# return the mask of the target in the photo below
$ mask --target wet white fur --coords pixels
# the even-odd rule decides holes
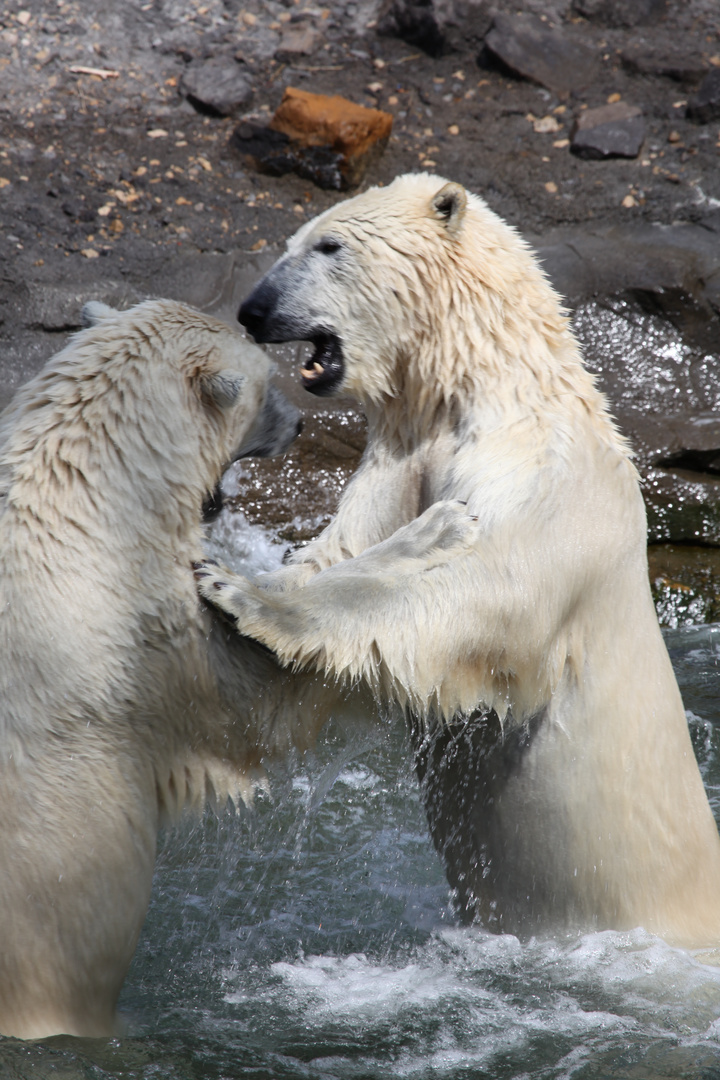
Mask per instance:
[[[643,926],[685,946],[720,942],[720,842],[693,754],[680,695],[657,621],[648,584],[645,510],[630,455],[581,359],[567,317],[528,246],[477,197],[434,176],[410,175],[346,201],[309,223],[291,240],[281,265],[288,294],[279,302],[290,315],[304,312],[341,337],[347,366],[343,389],[362,403],[368,416],[368,447],[329,527],[259,587],[221,573],[205,579],[204,591],[287,664],[326,671],[345,681],[365,680],[383,700],[399,702],[431,725],[482,705],[494,707],[509,729],[545,712],[537,733],[480,824],[487,861],[497,870],[495,891],[478,901],[509,929],[533,931],[567,923],[604,927]],[[322,258],[315,244],[324,236],[341,241],[338,255]]]
[[[177,303],[155,300],[123,313],[90,308],[97,325],[78,334],[15,398],[0,420],[0,857],[0,1033],[30,1038],[63,1032],[93,1037],[114,1032],[115,1004],[148,906],[159,821],[189,807],[249,794],[261,756],[306,743],[314,734],[313,687],[278,668],[267,652],[228,633],[198,602],[190,563],[202,557],[201,503],[263,412],[270,366],[264,353],[225,325]]]

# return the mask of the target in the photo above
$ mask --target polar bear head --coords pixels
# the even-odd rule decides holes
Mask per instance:
[[[221,321],[174,301],[152,299],[123,312],[92,302],[84,309],[85,328],[18,393],[0,422],[0,488],[12,486],[16,500],[39,500],[38,475],[47,474],[52,499],[64,507],[90,489],[94,500],[117,502],[117,490],[124,491],[124,509],[165,505],[197,513],[206,495],[214,489],[225,466],[242,455],[268,455],[285,449],[299,432],[299,413],[268,382],[272,367],[265,353]]]
[[[139,330],[141,337],[153,326],[157,337],[136,350],[147,365],[144,375],[151,375],[152,362],[171,365],[184,390],[185,406],[199,407],[216,420],[223,418],[224,448],[225,463],[247,456],[271,456],[286,450],[301,428],[299,413],[269,381],[273,366],[265,353],[237,335],[226,324],[178,302],[161,300],[145,302],[126,312],[119,312],[101,302],[91,301],[84,306],[82,316],[86,327],[99,327],[98,334],[107,351],[107,339],[119,332],[127,335],[126,345],[132,350],[131,336]],[[74,340],[85,342],[85,334]]]
[[[558,324],[558,303],[521,238],[476,196],[437,176],[421,174],[401,176],[386,188],[374,188],[336,206],[302,227],[288,243],[287,252],[264,277],[240,309],[239,319],[259,343],[306,339],[314,345],[314,354],[301,373],[306,389],[323,396],[342,390],[366,402],[412,394],[411,383],[437,387],[447,397],[466,379],[469,364],[492,363],[504,336],[518,346],[507,317],[517,319],[521,338],[526,336],[528,320]]]

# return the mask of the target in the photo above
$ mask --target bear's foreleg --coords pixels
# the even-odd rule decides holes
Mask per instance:
[[[468,513],[464,502],[455,500],[435,503],[423,514],[382,542],[373,546],[357,558],[342,561],[352,566],[354,573],[364,574],[391,573],[395,575],[428,570],[473,549],[478,533],[476,525],[477,518]],[[319,570],[302,565],[285,567],[272,574],[262,576],[257,583],[222,566],[212,560],[194,565],[200,595],[233,621],[240,633],[256,636],[249,627],[275,607],[267,599],[267,593],[292,591],[308,585]],[[287,571],[289,581],[286,589],[283,580]],[[257,638],[267,644],[262,636]]]
[[[518,716],[546,702],[554,676],[552,657],[564,613],[555,603],[557,591],[545,587],[540,558],[530,559],[527,549],[509,560],[460,502],[438,503],[384,542],[314,575],[304,587],[287,592],[267,591],[207,563],[197,570],[201,595],[232,618],[239,632],[268,645],[285,665],[314,667],[348,683],[362,678],[384,699],[390,697],[423,713],[432,708],[448,715],[475,708],[479,700],[503,711],[510,704]]]

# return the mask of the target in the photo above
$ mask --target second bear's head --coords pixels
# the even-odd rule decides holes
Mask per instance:
[[[207,463],[212,473],[243,456],[268,456],[286,450],[301,428],[298,412],[269,381],[273,366],[264,352],[222,322],[181,303],[168,300],[148,301],[122,313],[97,302],[90,302],[83,308],[83,318],[89,329],[77,337],[74,344],[91,355],[99,348],[104,353],[103,375],[112,378],[123,397],[132,399],[134,416],[148,409],[155,422],[140,423],[144,437],[152,444],[166,417],[172,417],[163,447],[180,451],[188,447]]]
[[[122,312],[93,301],[83,311],[86,326],[19,391],[3,417],[4,466],[15,486],[44,469],[62,485],[95,489],[98,498],[114,498],[108,486],[125,484],[139,506],[173,498],[199,509],[202,499],[216,484],[224,467],[240,456],[283,451],[299,431],[299,413],[269,383],[271,364],[265,353],[222,322],[175,301],[153,299]]]

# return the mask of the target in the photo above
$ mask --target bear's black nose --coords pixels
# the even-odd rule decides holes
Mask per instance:
[[[277,302],[277,288],[262,280],[241,306],[238,315],[238,320],[258,342],[267,340],[265,325]]]
[[[254,336],[261,326],[265,315],[265,309],[255,302],[252,295],[242,304],[239,310],[238,317],[239,322]]]

